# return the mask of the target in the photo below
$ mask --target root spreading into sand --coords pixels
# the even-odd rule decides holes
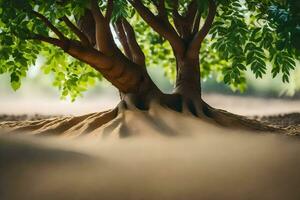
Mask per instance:
[[[202,129],[203,126],[211,130],[225,128],[219,125],[224,123],[230,127],[237,129],[256,130],[281,133],[291,135],[299,135],[300,131],[300,124],[289,123],[285,126],[272,118],[270,118],[273,123],[269,123],[267,119],[263,118],[256,118],[261,121],[226,112],[222,110],[213,109],[210,114],[216,118],[203,117],[196,117],[189,113],[179,113],[155,103],[147,110],[141,110],[134,107],[126,108],[120,103],[116,108],[107,111],[77,116],[63,116],[29,121],[8,121],[0,122],[0,131],[5,132],[24,132],[35,135],[59,135],[65,137],[91,136],[102,137],[113,137],[144,136],[151,135],[151,137],[160,136],[168,136],[185,135]]]
[[[49,119],[47,123],[37,120],[30,129],[25,122],[21,122],[15,127],[19,134],[5,134],[0,137],[0,200],[64,200],[73,199],[96,200],[100,199],[115,200],[214,200],[228,199],[233,200],[253,199],[258,200],[300,200],[300,177],[299,173],[300,163],[300,142],[298,138],[278,134],[266,133],[258,133],[229,129],[211,124],[193,117],[178,113],[165,109],[152,109],[146,112],[135,110],[128,110],[118,115],[114,110],[104,113],[98,113],[76,118],[70,118],[71,123],[66,123],[66,118]],[[113,121],[103,122],[103,115],[107,115],[107,119],[114,117]],[[6,123],[6,127],[11,127],[13,123]],[[35,137],[40,134],[47,137]]]

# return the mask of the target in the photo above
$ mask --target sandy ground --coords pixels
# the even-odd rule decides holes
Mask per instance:
[[[96,112],[104,111],[114,107],[119,103],[119,98],[117,94],[112,93],[108,95],[103,95],[98,98],[87,98],[79,99],[75,102],[63,101],[56,98],[45,98],[40,95],[32,96],[36,98],[15,98],[9,97],[0,99],[0,121],[10,121],[31,120],[35,120],[47,118],[54,116],[73,115],[77,116]],[[204,99],[211,105],[216,108],[222,109],[237,114],[248,116],[281,127],[286,127],[290,126],[294,129],[300,130],[300,100],[289,100],[269,98],[270,99],[253,97],[229,96],[217,94],[204,94]]]
[[[36,114],[49,115],[60,115],[65,114],[80,115],[93,112],[103,111],[116,106],[119,101],[117,94],[113,95],[104,95],[97,98],[87,98],[79,99],[73,103],[67,101],[63,101],[56,98],[44,98],[41,96],[34,96],[31,98],[0,98],[0,114],[17,115],[27,114],[32,115]],[[217,108],[224,109],[237,114],[254,116],[252,115],[270,115],[295,112],[300,112],[300,100],[265,99],[261,98],[249,97],[228,96],[215,94],[204,94],[204,99],[211,105]]]
[[[143,136],[126,139],[116,139],[113,132],[110,138],[88,137],[73,139],[51,137],[13,136],[0,136],[0,200],[91,200],[107,199],[112,200],[208,200],[284,200],[300,200],[300,176],[299,172],[300,162],[300,140],[284,136],[268,134],[259,134],[220,129],[203,123],[195,123],[194,119],[184,119],[178,116],[168,119],[173,121],[174,130],[181,134],[174,137],[166,137],[148,124],[140,122],[135,124],[132,128]],[[180,126],[183,119],[186,126]]]
[[[74,138],[53,136],[49,137],[35,137],[22,133],[14,135],[0,135],[0,200],[97,200],[101,199],[114,200],[228,200],[300,200],[300,142],[299,137],[290,137],[276,134],[251,132],[227,129],[213,125],[192,117],[182,115],[169,110],[159,109],[148,113],[135,111],[126,111],[122,118],[124,126],[115,126],[111,132],[102,135],[105,127],[94,130],[92,134]],[[216,95],[206,95],[206,100],[214,106],[240,114],[250,115],[271,114],[294,112],[300,112],[300,103],[296,101],[262,100],[254,99],[249,101],[235,97],[228,98]],[[105,105],[103,100],[92,100],[73,104],[44,102],[42,105],[32,101],[22,105],[15,102],[0,102],[1,112],[9,114],[37,113],[44,114],[79,114],[98,111],[116,104],[117,99],[109,99]],[[125,139],[119,138],[125,130],[135,136]]]

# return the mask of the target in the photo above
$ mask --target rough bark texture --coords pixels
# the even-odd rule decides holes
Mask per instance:
[[[181,94],[183,94],[188,93],[192,91],[193,92],[201,93],[200,76],[199,58],[194,59],[182,58],[177,58],[177,74],[175,91]]]

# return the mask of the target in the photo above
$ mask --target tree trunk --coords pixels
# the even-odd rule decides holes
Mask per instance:
[[[201,88],[200,67],[199,56],[192,58],[185,55],[176,55],[176,67],[177,71],[175,88],[174,93],[180,95],[182,99],[182,111],[191,113],[196,116],[200,117],[202,116],[204,117],[202,100],[201,97]]]
[[[146,70],[147,69],[140,69],[143,71],[144,77],[143,75],[140,81],[137,85],[138,89],[136,92],[132,93],[126,93],[120,92],[120,96],[122,101],[126,102],[126,107],[135,107],[141,110],[148,110],[150,105],[152,101],[156,100],[160,101],[159,100],[163,95],[163,94],[154,83],[148,74]]]
[[[84,135],[88,133],[97,134],[100,127],[104,136],[109,135],[114,130],[118,130],[121,137],[126,137],[134,133],[127,130],[126,110],[131,112],[142,113],[143,120],[147,119],[154,127],[162,124],[154,120],[143,111],[151,111],[151,106],[153,101],[160,106],[158,109],[166,108],[194,116],[213,124],[230,127],[247,129],[259,131],[273,131],[282,132],[283,130],[269,126],[260,122],[220,110],[212,108],[201,99],[201,89],[200,78],[199,59],[190,59],[184,58],[182,59],[177,59],[177,69],[178,71],[175,90],[173,94],[165,94],[160,91],[153,82],[145,69],[141,69],[136,75],[142,77],[136,83],[134,92],[122,92],[121,101],[117,107],[111,110],[99,113],[94,113],[82,116],[74,117],[59,117],[45,120],[21,122],[12,122],[0,123],[0,130],[7,132],[28,132],[31,134],[46,135],[61,134],[67,136],[75,136]],[[158,123],[157,125],[153,125],[153,123]],[[165,128],[160,131],[166,131]],[[138,77],[134,77],[137,81]]]
[[[201,90],[200,73],[199,62],[199,58],[194,59],[183,57],[185,58],[179,57],[177,55],[176,62],[177,73],[176,80],[175,92],[183,95],[184,96],[188,96],[194,94],[200,95],[201,97]]]

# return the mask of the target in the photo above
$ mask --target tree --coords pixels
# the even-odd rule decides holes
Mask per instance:
[[[283,82],[288,82],[290,73],[296,66],[296,61],[299,57],[299,35],[300,27],[299,2],[295,0],[244,0],[89,0],[52,0],[46,1],[34,0],[1,0],[0,17],[1,59],[0,73],[10,73],[12,87],[17,90],[29,66],[35,63],[37,56],[41,55],[48,59],[44,67],[46,73],[52,72],[56,75],[55,83],[61,90],[64,96],[69,95],[74,98],[84,91],[92,80],[104,78],[110,82],[120,91],[121,103],[118,107],[110,112],[104,113],[100,125],[105,123],[112,119],[124,108],[129,109],[133,107],[144,110],[148,109],[153,101],[179,112],[185,112],[206,120],[213,120],[225,126],[237,125],[246,126],[258,129],[271,129],[251,120],[212,108],[201,99],[201,79],[215,73],[234,89],[245,90],[245,81],[244,73],[249,67],[257,78],[262,78],[267,69],[267,65],[272,65],[272,73],[274,77],[281,73]],[[151,79],[145,68],[152,63],[158,63],[164,66],[168,75],[176,77],[174,93],[168,95],[161,92]]]

